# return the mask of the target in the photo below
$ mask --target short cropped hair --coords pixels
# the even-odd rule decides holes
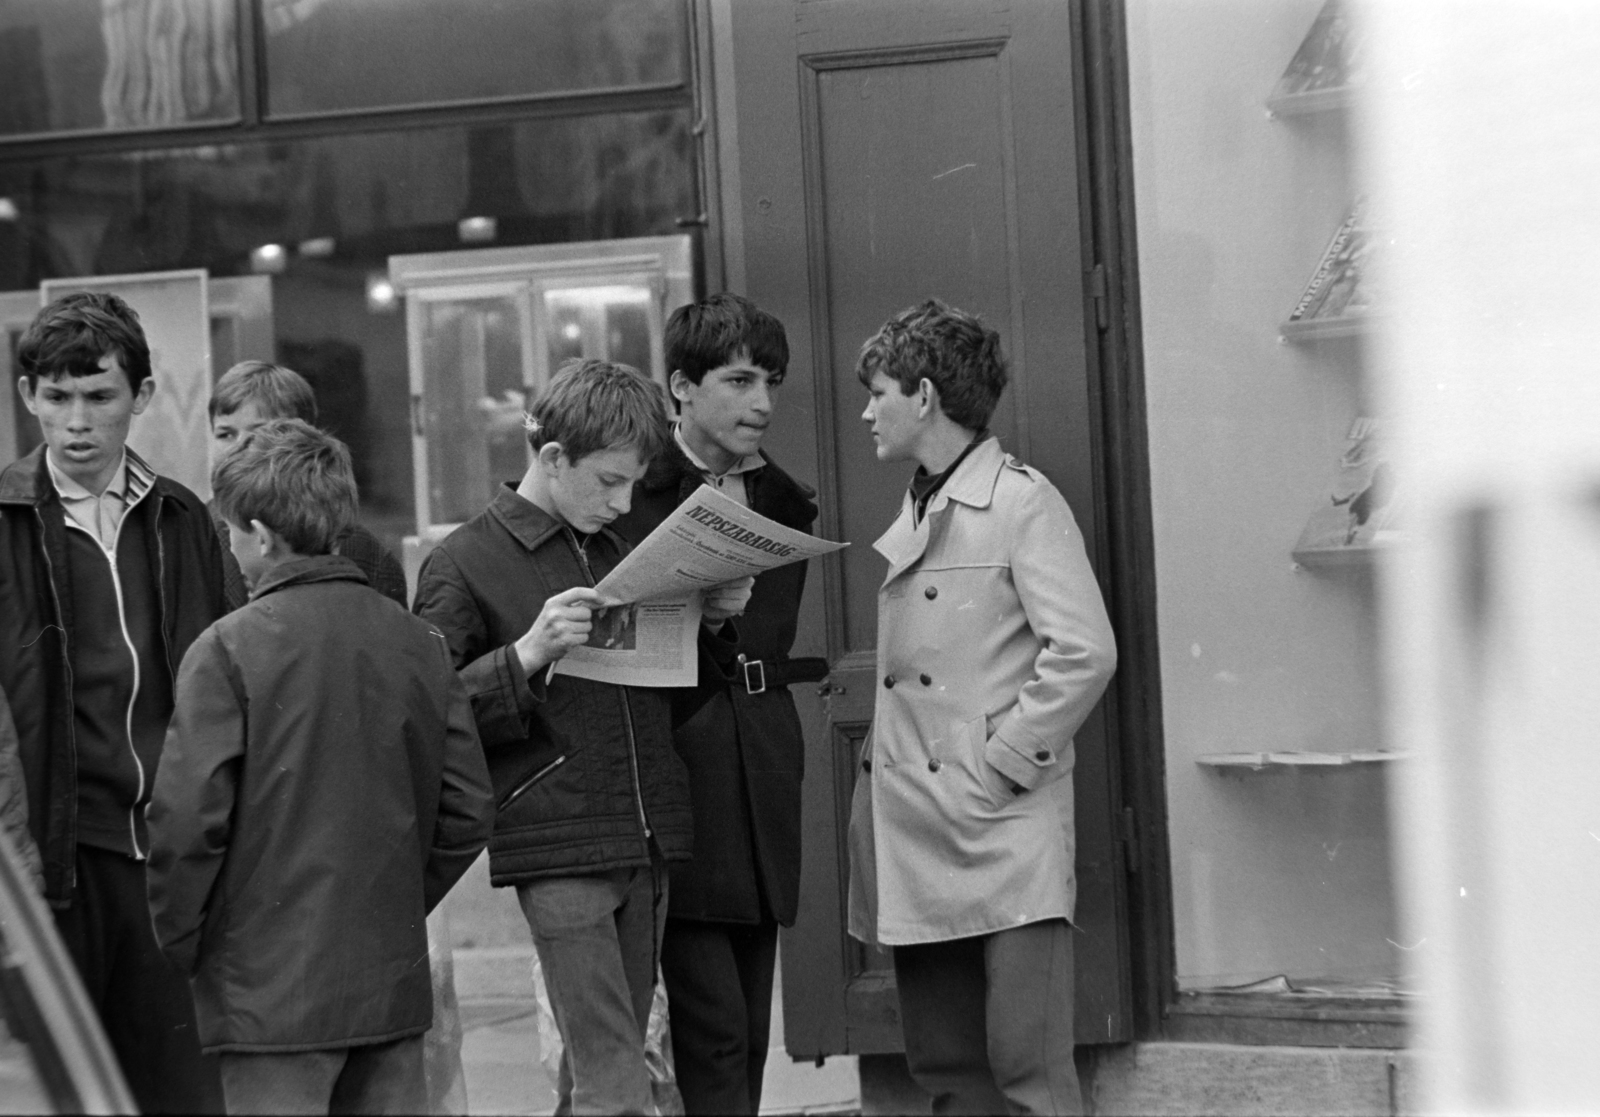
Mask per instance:
[[[862,384],[869,384],[878,371],[898,383],[904,395],[912,394],[923,377],[929,379],[937,389],[942,412],[959,426],[976,432],[985,429],[1007,382],[1008,374],[998,332],[984,326],[978,317],[932,298],[892,316],[863,346],[856,364],[856,373]]]
[[[664,335],[665,355],[669,371],[681,371],[692,383],[699,384],[707,372],[744,357],[757,366],[779,376],[785,374],[789,358],[789,349],[784,328],[779,320],[743,296],[726,292],[677,308],[668,319]]]
[[[247,404],[255,404],[264,418],[297,418],[315,426],[318,418],[315,394],[309,382],[297,372],[283,366],[256,360],[247,360],[233,365],[215,384],[207,407],[210,420],[232,414]]]
[[[39,311],[19,341],[17,353],[18,365],[34,389],[40,376],[54,380],[64,375],[76,378],[101,374],[100,360],[109,354],[115,354],[135,393],[151,374],[149,347],[136,312],[118,295],[100,292],[78,292],[59,297]]]
[[[349,451],[341,441],[299,419],[276,419],[264,423],[245,434],[235,449],[214,466],[211,479],[216,510],[229,523],[242,528],[257,520],[281,535],[296,553],[306,555],[329,554],[339,536],[355,521],[359,501]]]
[[[629,365],[594,359],[573,359],[564,363],[537,399],[525,423],[530,447],[535,453],[552,441],[560,444],[569,462],[575,464],[590,453],[632,446],[644,462],[652,461],[666,450],[672,439],[664,390]]]

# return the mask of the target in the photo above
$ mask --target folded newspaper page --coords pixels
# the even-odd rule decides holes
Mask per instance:
[[[827,541],[784,526],[738,504],[709,485],[702,485],[595,587],[610,604],[595,613],[591,639],[556,662],[553,672],[622,685],[673,687],[694,685],[697,680],[697,641],[702,609],[702,590],[838,550],[848,544]]]

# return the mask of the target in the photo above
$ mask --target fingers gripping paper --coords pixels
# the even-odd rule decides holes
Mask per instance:
[[[704,484],[645,539],[596,587],[608,606],[595,612],[590,640],[557,662],[554,672],[616,684],[642,686],[688,686],[696,684],[696,645],[704,590],[784,565],[836,551],[848,544],[826,541],[786,527],[741,505]]]

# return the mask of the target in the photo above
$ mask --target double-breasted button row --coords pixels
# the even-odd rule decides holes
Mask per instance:
[[[899,680],[892,674],[884,678],[883,684],[886,689],[892,689]],[[930,675],[926,673],[919,674],[919,681],[924,686],[931,686],[933,680]]]

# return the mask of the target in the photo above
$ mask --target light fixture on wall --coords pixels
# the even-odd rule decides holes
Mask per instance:
[[[13,222],[18,220],[20,215],[15,202],[10,197],[0,197],[0,221]]]
[[[492,216],[469,216],[458,221],[458,238],[463,243],[483,243],[493,241],[497,235],[497,219]]]
[[[369,311],[373,313],[388,313],[394,311],[399,303],[399,294],[386,272],[377,271],[368,273],[366,280],[366,300]]]
[[[251,270],[257,273],[274,274],[281,273],[286,266],[287,254],[283,244],[270,243],[259,246],[251,251],[250,258]]]

